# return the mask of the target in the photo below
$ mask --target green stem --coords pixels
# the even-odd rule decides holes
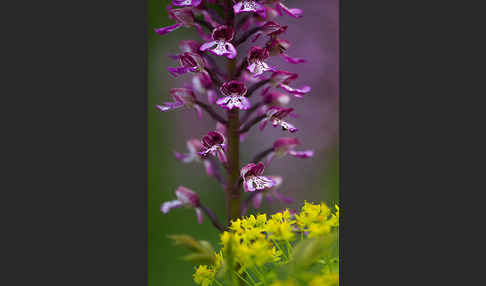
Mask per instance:
[[[250,283],[239,274],[235,271],[235,274],[242,280],[250,286],[252,286],[252,284]]]
[[[239,143],[239,131],[240,125],[239,112],[238,108],[228,111],[227,137],[228,143],[227,147],[228,155],[228,179],[226,187],[227,209],[228,226],[231,221],[240,217],[241,213],[241,193],[240,188],[235,188],[239,179],[239,154],[240,148]],[[225,0],[225,20],[227,24],[233,26],[234,19],[233,4],[233,0]],[[236,69],[236,61],[233,59],[227,59],[227,80],[233,79]]]
[[[241,211],[241,192],[239,187],[235,188],[239,179],[239,131],[238,133],[239,125],[239,114],[237,109],[234,109],[228,112],[228,120],[227,135],[228,143],[227,147],[228,155],[228,181],[226,187],[227,206],[228,226],[232,220],[234,220],[240,217]]]

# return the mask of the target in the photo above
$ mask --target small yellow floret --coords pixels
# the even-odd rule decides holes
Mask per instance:
[[[210,269],[207,265],[200,265],[197,269],[195,273],[193,275],[194,280],[198,285],[207,286],[211,285],[214,280],[215,274],[214,270]]]

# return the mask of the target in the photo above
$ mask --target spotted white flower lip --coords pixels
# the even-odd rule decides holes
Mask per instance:
[[[263,74],[264,72],[269,71],[274,71],[275,69],[270,67],[265,61],[269,56],[269,52],[266,48],[262,48],[258,46],[253,46],[250,50],[247,59],[248,63],[248,67],[247,68],[255,77]]]
[[[245,12],[254,12],[258,14],[260,16],[264,18],[266,17],[266,13],[265,6],[264,6],[257,1],[255,0],[241,0],[243,1],[239,1],[235,4],[233,6],[234,13],[237,14]]]
[[[230,110],[234,108],[242,110],[248,110],[251,106],[250,101],[244,96],[247,92],[247,88],[245,86],[243,82],[233,80],[226,82],[221,86],[220,90],[224,97],[217,99],[216,103],[223,108]]]
[[[212,37],[213,41],[207,42],[200,47],[200,51],[204,51],[209,50],[209,52],[215,55],[221,56],[225,56],[230,59],[236,58],[237,54],[236,48],[234,46],[231,42],[234,36],[234,31],[232,27],[224,25],[220,25],[214,29],[212,33]]]
[[[270,178],[262,175],[264,170],[264,165],[262,162],[256,163],[258,164],[251,163],[247,165],[240,170],[240,174],[243,179],[243,184],[245,192],[253,192],[259,190],[263,190],[268,189],[276,185],[277,182]]]
[[[223,134],[217,131],[211,131],[200,140],[203,146],[202,150],[198,153],[204,157],[208,156],[210,154],[217,157],[220,162],[225,163],[227,162],[227,157],[224,150],[225,144],[225,138]]]
[[[283,120],[283,118],[284,118],[290,114],[295,109],[291,108],[282,108],[277,106],[273,106],[266,111],[266,116],[263,120],[260,126],[260,130],[263,130],[268,122],[270,121],[273,127],[275,127],[280,126],[284,131],[288,131],[292,133],[293,133],[299,130],[296,127],[289,123]]]

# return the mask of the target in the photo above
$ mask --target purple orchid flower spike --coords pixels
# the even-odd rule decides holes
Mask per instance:
[[[221,25],[214,29],[212,33],[212,37],[213,41],[204,43],[200,48],[201,51],[209,50],[212,54],[220,56],[225,56],[230,59],[236,58],[237,54],[236,49],[231,42],[234,36],[234,31],[231,26]]]
[[[217,157],[219,161],[225,164],[227,161],[227,157],[224,150],[225,144],[225,138],[223,134],[217,131],[211,131],[206,135],[202,138],[201,142],[203,146],[202,150],[198,153],[204,157],[210,154]]]
[[[189,28],[197,25],[194,21],[194,15],[191,8],[171,9],[170,6],[168,10],[169,16],[169,17],[175,20],[176,20],[176,24],[170,26],[164,27],[157,29],[155,29],[155,32],[160,35],[164,35],[178,29],[183,26],[187,28]]]
[[[174,155],[176,159],[177,159],[183,163],[201,162],[204,164],[205,170],[208,176],[214,176],[214,171],[211,162],[205,158],[200,155],[204,148],[204,147],[198,139],[189,139],[186,144],[189,153],[183,154],[174,151]]]
[[[292,108],[283,108],[275,106],[270,108],[266,111],[266,116],[263,120],[260,126],[260,130],[264,129],[268,121],[270,121],[273,127],[275,127],[280,126],[284,131],[288,131],[292,133],[293,133],[299,130],[291,124],[283,120],[283,118],[284,118],[290,114],[294,109]]]
[[[166,102],[161,105],[156,105],[157,109],[163,112],[167,111],[181,108],[185,106],[187,107],[196,109],[197,113],[200,118],[202,117],[202,111],[199,105],[195,104],[196,97],[192,90],[187,88],[173,88],[169,91],[175,102]]]
[[[270,202],[272,202],[274,198],[275,198],[284,203],[288,204],[293,202],[294,200],[293,198],[287,197],[277,191],[278,188],[281,184],[283,180],[282,177],[278,176],[267,176],[274,181],[275,181],[275,185],[271,188],[267,190],[256,193],[252,200],[253,207],[256,209],[260,208],[263,198],[265,198]]]
[[[181,55],[178,56],[180,63],[181,67],[176,68],[170,67],[169,66],[168,70],[172,76],[177,77],[183,74],[190,72],[202,72],[204,69],[204,62],[203,58],[199,55],[195,53],[187,52],[186,52]]]
[[[258,14],[260,16],[264,18],[266,17],[266,13],[265,6],[259,3],[255,0],[241,0],[236,3],[233,7],[234,12],[235,14],[239,14],[243,12],[254,12]]]
[[[269,57],[269,53],[265,48],[257,47],[259,46],[255,46],[251,48],[247,58],[248,63],[248,67],[247,68],[255,77],[261,75],[266,71],[274,71],[275,69],[270,67],[267,63],[263,62]]]
[[[213,105],[216,101],[217,95],[214,89],[213,83],[209,75],[206,71],[201,72],[203,73],[198,73],[193,77],[192,82],[192,86],[195,91],[202,95],[207,95],[208,99],[208,102]]]
[[[251,163],[247,165],[240,170],[240,174],[243,179],[243,184],[245,192],[253,192],[259,190],[263,190],[268,189],[276,185],[276,182],[272,179],[266,176],[262,176],[264,169],[264,164],[260,162],[257,164]]]
[[[165,214],[169,212],[171,209],[180,207],[185,206],[195,209],[196,215],[199,223],[201,224],[203,221],[203,215],[202,211],[200,207],[200,201],[199,197],[196,193],[189,189],[180,185],[175,192],[177,199],[175,200],[164,202],[161,206],[161,212]]]
[[[274,142],[273,147],[273,152],[268,155],[266,163],[269,164],[273,159],[276,156],[280,158],[288,155],[293,156],[299,158],[310,158],[314,156],[314,151],[312,150],[296,151],[295,148],[301,144],[297,138],[280,138]]]
[[[187,7],[196,7],[200,5],[202,1],[203,0],[173,0],[172,3],[174,6]]]
[[[233,81],[229,81],[224,83],[220,89],[224,97],[218,99],[216,102],[218,105],[226,109],[231,110],[235,108],[242,110],[246,110],[250,108],[250,101],[245,96],[247,89],[243,83],[239,81]]]
[[[309,86],[304,86],[301,88],[293,88],[288,85],[294,80],[298,78],[298,74],[285,71],[275,71],[272,75],[270,81],[273,87],[279,87],[296,97],[298,98],[302,98],[302,95],[306,94],[311,91],[311,87]]]

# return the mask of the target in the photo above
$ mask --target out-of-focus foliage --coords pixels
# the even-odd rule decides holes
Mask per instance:
[[[199,265],[193,276],[196,283],[203,286],[218,285],[268,285],[272,286],[289,285],[315,285],[326,286],[339,285],[339,249],[338,245],[339,209],[337,205],[333,212],[325,203],[315,204],[305,202],[300,213],[292,214],[287,210],[276,213],[267,219],[267,214],[252,215],[232,222],[229,230],[221,234],[221,250],[215,254],[214,262]]]

